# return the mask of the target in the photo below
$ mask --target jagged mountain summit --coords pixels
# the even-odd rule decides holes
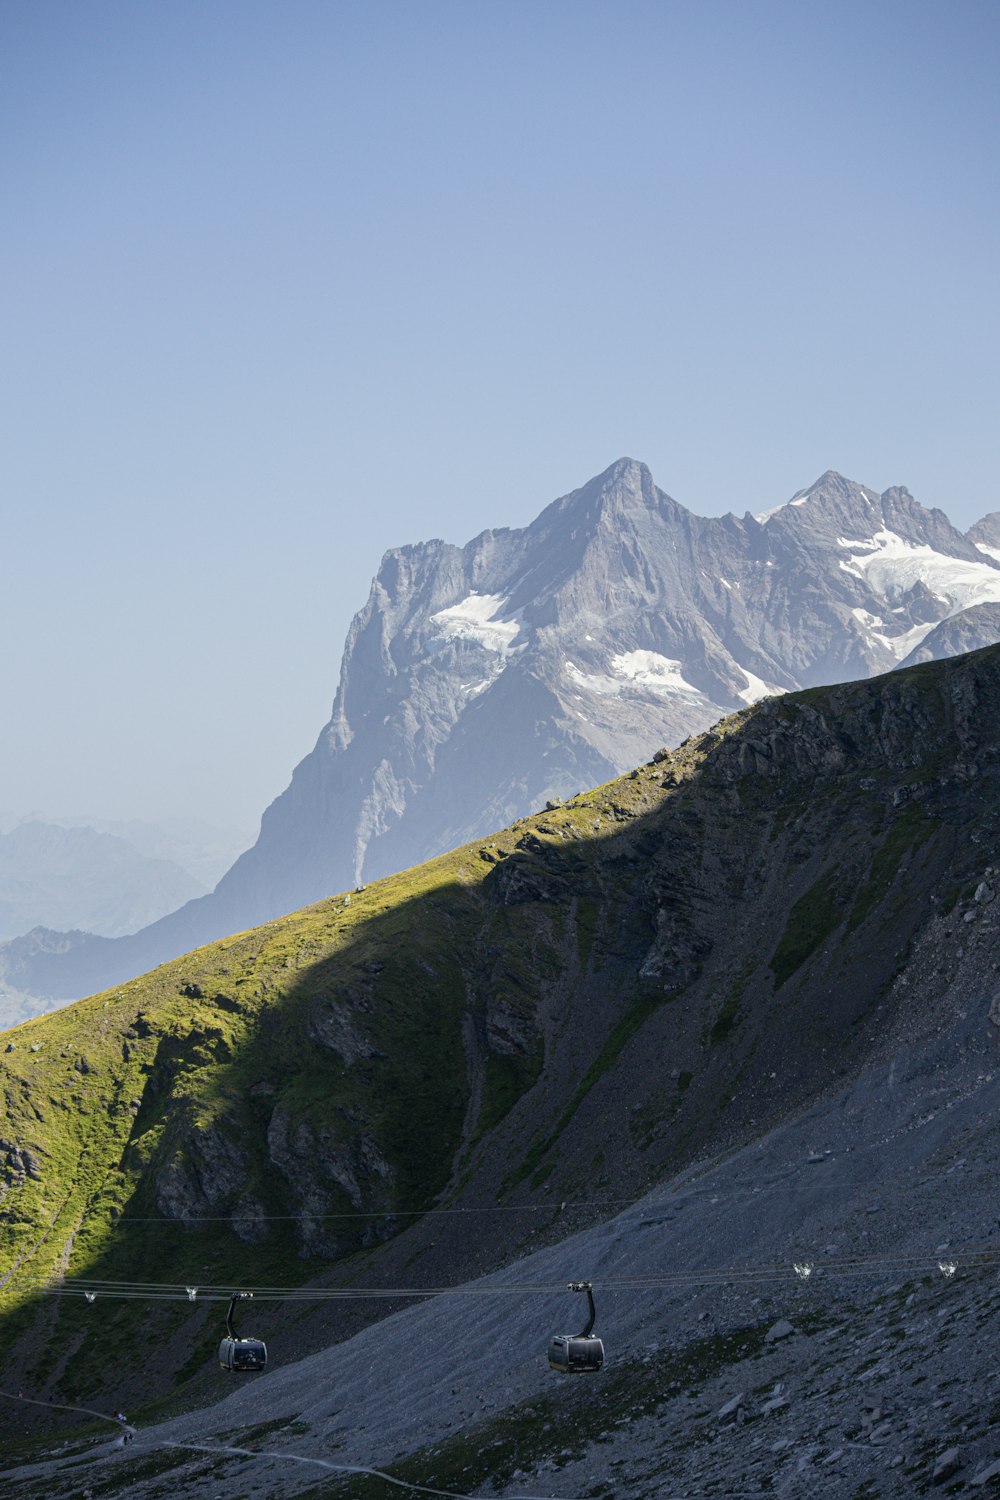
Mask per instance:
[[[18,988],[66,998],[118,980],[206,940],[266,920],[338,890],[407,867],[634,765],[660,744],[675,744],[731,711],[769,694],[856,678],[994,642],[1000,626],[1000,568],[989,516],[967,536],[898,487],[880,494],[829,471],[785,505],[755,515],[698,518],[659,489],[643,464],[624,458],[580,489],[552,503],[526,529],[486,531],[463,547],[436,541],[390,550],[349,633],[331,719],[285,791],[264,814],[259,837],[212,893],[132,938],[113,944],[41,933],[0,954],[0,968]]]
[[[263,822],[260,839],[223,881],[218,893],[259,918],[328,890],[398,869],[625,768],[662,743],[676,743],[732,710],[772,692],[872,675],[906,661],[943,620],[971,619],[961,650],[995,640],[993,613],[981,621],[968,610],[1000,602],[998,561],[900,488],[879,495],[832,473],[769,514],[704,519],[692,515],[656,487],[646,466],[623,459],[588,485],[550,506],[524,531],[486,532],[462,549],[437,542],[390,552],[350,632],[331,722]]]

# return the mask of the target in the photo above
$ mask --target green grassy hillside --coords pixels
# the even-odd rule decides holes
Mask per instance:
[[[39,1300],[28,1286],[77,1277],[235,1286],[349,1277],[427,1279],[468,1275],[571,1223],[574,1203],[622,1200],[689,1160],[749,1138],[863,1062],[886,1020],[879,1007],[920,925],[975,884],[996,831],[997,746],[1000,741],[1000,651],[993,649],[872,681],[765,701],[635,772],[425,865],[197,951],[142,978],[0,1035],[0,1305],[9,1369],[33,1388],[71,1396],[99,1390],[135,1398],[125,1357],[138,1331],[155,1338],[159,1360],[142,1374],[144,1399],[199,1379],[218,1329],[202,1306]],[[419,1219],[430,1206],[524,1209],[523,1215]],[[327,1325],[301,1326],[288,1357],[331,1335]]]

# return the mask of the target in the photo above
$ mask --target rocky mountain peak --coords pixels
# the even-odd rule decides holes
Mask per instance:
[[[967,534],[968,538],[979,551],[988,555],[996,560],[1000,558],[1000,511],[986,514],[970,528]]]
[[[877,492],[864,485],[852,480],[832,469],[827,469],[808,489],[799,492],[795,499],[808,498],[817,503],[840,503],[854,506],[859,500],[871,506],[877,505],[879,497]]]
[[[795,531],[812,533],[819,529],[829,536],[847,528],[850,534],[868,534],[875,528],[880,517],[880,498],[877,493],[828,469],[809,488],[798,491],[790,500],[747,517],[759,525],[779,531],[790,527]]]
[[[942,511],[921,505],[904,486],[892,486],[880,494],[829,469],[810,488],[798,492],[791,500],[746,519],[764,528],[772,550],[780,551],[781,547],[804,538],[811,550],[820,539],[829,547],[875,553],[923,548],[950,558],[962,559],[981,565],[985,560],[972,541],[955,528]]]
[[[550,504],[530,527],[528,531],[550,532],[554,526],[567,529],[570,533],[581,525],[595,528],[602,523],[606,526],[629,521],[636,513],[658,508],[665,500],[670,507],[675,504],[656,487],[649,466],[624,456],[578,489]]]
[[[627,457],[619,460],[606,471],[597,482],[598,494],[605,507],[647,506],[656,504],[660,493],[655,485],[650,469],[645,464]]]
[[[969,606],[1000,600],[1000,572],[938,513],[923,508],[901,486],[880,494],[830,469],[788,503],[748,523],[693,515],[656,487],[648,466],[627,456],[547,508],[524,530],[484,532],[462,549],[439,542],[389,555],[394,587],[382,575],[348,642],[335,717],[338,734],[303,764],[264,831],[288,848],[279,861],[286,870],[298,848],[295,895],[299,900],[408,864],[635,763],[659,743],[676,742],[734,708],[783,689],[870,675],[896,665],[942,622]],[[304,822],[305,804],[318,798],[325,816]],[[288,822],[301,785],[303,809]],[[261,869],[263,848],[245,857]]]

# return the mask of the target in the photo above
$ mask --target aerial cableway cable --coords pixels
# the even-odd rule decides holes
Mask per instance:
[[[815,1272],[827,1277],[859,1277],[894,1274],[917,1274],[938,1271],[949,1278],[959,1268],[966,1272],[1000,1265],[1000,1246],[970,1246],[920,1254],[854,1256],[814,1264],[807,1260],[746,1266],[663,1271],[647,1276],[591,1276],[592,1285],[606,1292],[649,1291],[704,1287],[766,1286],[785,1283],[794,1276],[805,1280]],[[451,1296],[493,1297],[500,1296],[552,1295],[565,1289],[565,1281],[485,1284],[466,1283],[449,1286],[325,1287],[263,1285],[253,1287],[254,1298],[264,1301],[334,1302],[340,1300],[428,1299]],[[0,1287],[0,1297],[37,1293],[49,1296],[111,1299],[212,1301],[231,1299],[231,1289],[225,1286],[83,1278],[54,1280],[50,1277],[13,1273]]]

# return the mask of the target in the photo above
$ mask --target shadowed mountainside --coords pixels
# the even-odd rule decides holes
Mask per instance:
[[[138,980],[3,1034],[0,1232],[9,1372],[57,1399],[100,1388],[114,1402],[168,1393],[189,1402],[206,1392],[217,1317],[201,1306],[97,1304],[31,1298],[28,1283],[62,1275],[222,1286],[343,1279],[395,1285],[468,1278],[542,1243],[608,1211],[589,1206],[632,1197],[694,1161],[749,1144],[864,1068],[883,1043],[911,950],[929,925],[992,877],[988,856],[999,846],[1000,649],[760,703],[635,772],[437,860],[191,954]],[[279,1363],[343,1335],[371,1312],[336,1310],[296,1320]],[[157,1364],[133,1374],[125,1356],[138,1329],[158,1347]],[[430,1206],[489,1211],[473,1235],[461,1215],[420,1216]]]

